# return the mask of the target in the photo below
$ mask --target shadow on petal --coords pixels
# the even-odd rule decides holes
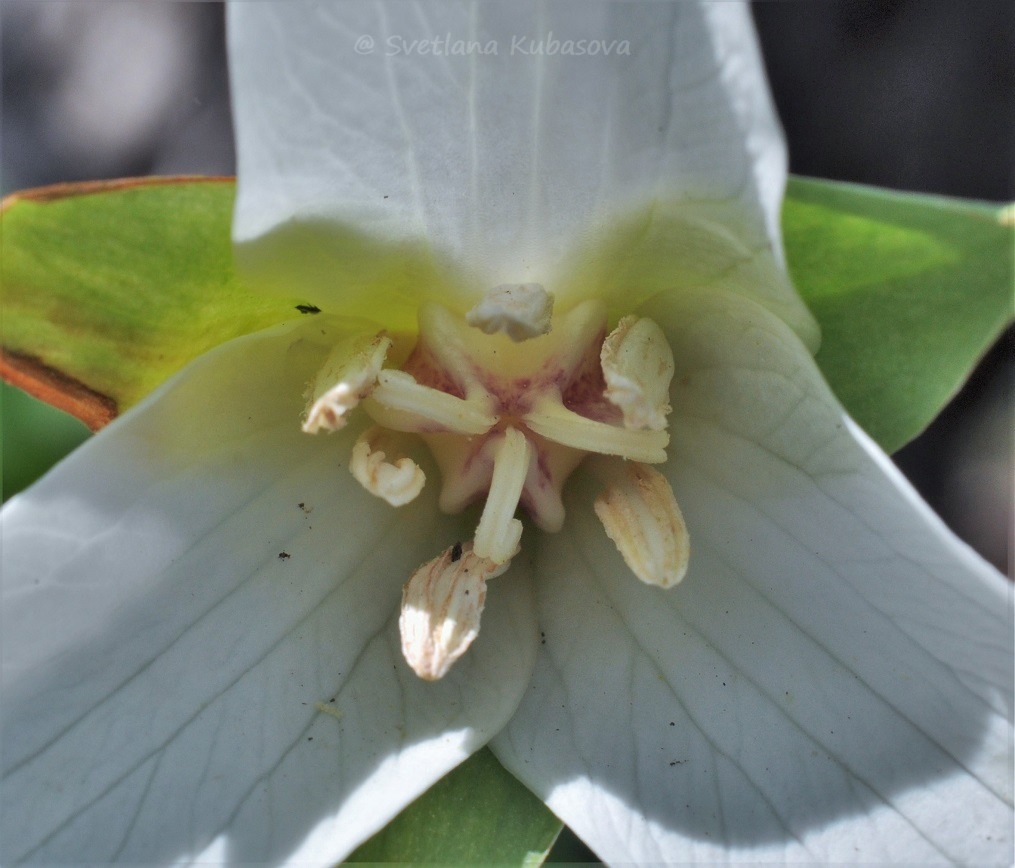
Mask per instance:
[[[781,323],[755,306],[720,296],[653,312],[671,340],[678,368],[672,392],[671,457],[666,469],[692,538],[690,571],[681,586],[668,593],[645,587],[631,577],[587,506],[596,488],[584,479],[571,491],[568,528],[558,537],[547,537],[537,561],[537,603],[546,640],[527,699],[494,748],[499,757],[606,860],[808,859],[815,861],[998,861],[1011,849],[1011,588],[945,530],[885,459],[842,414],[803,348]]]
[[[528,577],[523,563],[490,592],[483,635],[449,678],[433,686],[418,681],[401,659],[396,621],[401,584],[435,546],[458,538],[459,522],[437,514],[433,492],[398,512],[360,490],[345,466],[357,431],[313,439],[299,432],[302,391],[321,355],[309,336],[315,327],[242,339],[199,360],[152,400],[114,424],[4,511],[4,861],[165,862],[195,856],[214,844],[230,861],[337,860],[501,728],[514,709],[531,669],[535,639]]]

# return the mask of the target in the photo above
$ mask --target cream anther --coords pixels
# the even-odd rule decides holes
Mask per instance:
[[[633,429],[649,429],[660,431],[666,428],[666,416],[671,410],[668,400],[669,387],[674,373],[674,364],[672,352],[660,328],[652,320],[630,316],[622,319],[603,344],[601,354],[601,365],[607,387],[605,397],[622,411],[626,428]]]
[[[322,429],[330,431],[340,430],[346,423],[346,416],[375,386],[387,353],[392,345],[392,340],[383,333],[372,335],[356,335],[339,342],[328,356],[312,385],[311,400],[302,429],[306,433],[316,433]]]
[[[658,471],[646,465],[633,462],[597,461],[593,470],[606,480],[606,487],[595,500],[594,508],[608,535],[614,542],[629,568],[642,582],[668,589],[679,583],[686,573],[690,551],[689,536],[683,518],[668,482]]]
[[[553,298],[540,284],[530,283],[526,284],[502,284],[488,291],[481,300],[465,316],[466,323],[488,334],[503,332],[514,341],[518,342],[549,333],[551,326]]]
[[[395,458],[395,437],[374,425],[357,439],[351,454],[350,471],[364,489],[395,507],[403,506],[415,499],[425,486],[425,473],[408,457]]]
[[[425,680],[441,679],[477,637],[486,596],[486,581],[503,573],[507,565],[498,565],[475,554],[471,544],[456,544],[447,549],[437,558],[421,566],[404,586],[399,624],[403,656],[416,674]]]

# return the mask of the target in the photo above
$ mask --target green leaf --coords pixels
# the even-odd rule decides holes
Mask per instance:
[[[435,785],[380,832],[351,854],[349,862],[393,862],[407,864],[441,863],[447,865],[540,865],[563,826],[529,791],[501,766],[489,750],[483,749]]]
[[[5,378],[74,413],[95,428],[134,403],[193,358],[228,339],[299,315],[288,301],[253,294],[238,284],[233,267],[230,228],[234,184],[227,179],[155,179],[59,186],[13,195],[4,200],[2,253]],[[77,388],[77,398],[66,397]]]
[[[944,406],[1011,317],[1013,285],[1013,209],[939,197],[899,193],[866,187],[793,177],[790,182],[783,213],[783,227],[790,270],[797,287],[822,327],[822,345],[815,359],[845,407],[885,450],[891,453],[919,434]]]
[[[0,383],[0,439],[2,443],[2,496],[5,501],[28,486],[59,460],[87,439],[89,432],[82,423],[64,413],[33,398],[21,391]]]

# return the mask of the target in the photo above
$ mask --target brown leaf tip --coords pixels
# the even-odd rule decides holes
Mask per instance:
[[[115,400],[93,390],[78,380],[46,364],[36,357],[3,349],[0,352],[0,378],[38,399],[78,418],[93,431],[99,430],[119,415]]]
[[[78,196],[117,192],[143,187],[201,183],[233,183],[235,179],[229,176],[207,176],[182,175],[178,176],[153,176],[122,178],[107,180],[60,183],[17,191],[7,195],[0,202],[0,213],[20,201],[47,202]]]

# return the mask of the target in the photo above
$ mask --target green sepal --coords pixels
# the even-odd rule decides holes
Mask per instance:
[[[386,827],[358,848],[349,858],[349,862],[462,865],[537,865],[542,863],[563,825],[540,801],[502,767],[490,751],[484,748],[435,785],[407,808]]]
[[[0,448],[2,479],[2,497],[5,501],[32,483],[54,464],[86,440],[90,432],[80,421],[4,383],[0,383]]]
[[[789,268],[797,288],[822,326],[822,343],[815,360],[846,409],[885,450],[892,453],[921,432],[955,393],[977,361],[1012,317],[1014,244],[1013,209],[941,197],[907,194],[848,184],[793,177],[788,188],[782,220]]]
[[[299,315],[290,300],[271,298],[244,290],[234,274],[230,230],[234,186],[231,179],[137,179],[95,184],[63,185],[6,197],[2,213],[2,280],[4,377],[56,404],[61,394],[78,383],[92,392],[96,402],[105,398],[113,413],[128,408],[195,357],[225,341]],[[65,407],[81,417],[88,411],[71,403]],[[102,424],[102,416],[84,420],[96,428]]]

